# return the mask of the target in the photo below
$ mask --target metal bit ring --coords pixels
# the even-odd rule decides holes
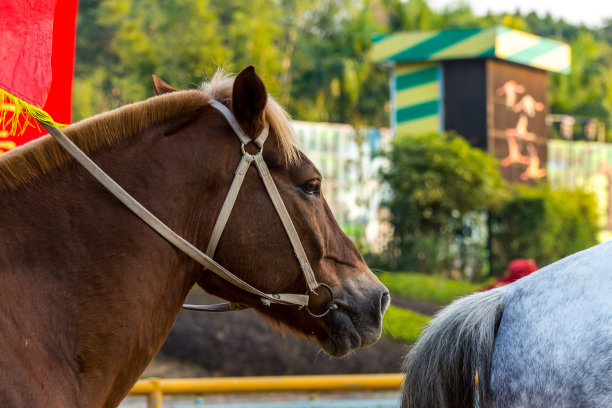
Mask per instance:
[[[319,314],[312,313],[309,309],[307,305],[305,308],[306,310],[312,317],[317,318],[321,318],[325,316],[332,310],[334,310],[338,308],[338,304],[335,304],[333,291],[332,290],[327,284],[322,283],[318,283],[317,289],[320,287],[326,288],[330,295],[330,300],[327,304],[326,309],[323,313]]]

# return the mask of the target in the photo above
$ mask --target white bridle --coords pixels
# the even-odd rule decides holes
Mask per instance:
[[[242,157],[214,227],[205,254],[201,251],[177,234],[145,208],[103,171],[62,132],[52,124],[39,122],[63,148],[93,176],[136,215],[170,243],[218,276],[249,293],[259,296],[263,304],[268,306],[273,303],[303,307],[314,317],[321,317],[337,307],[334,302],[332,289],[327,285],[317,282],[298,235],[262,155],[263,147],[269,132],[268,124],[254,140],[247,136],[238,123],[233,114],[226,106],[211,98],[210,105],[224,116],[241,142]],[[308,286],[308,294],[269,294],[261,291],[236,276],[212,259],[218,243],[230,215],[246,173],[252,163],[254,163],[285,229],[289,238]],[[320,314],[313,314],[308,308],[309,298],[321,286],[329,292],[331,299],[327,304],[325,311]],[[214,305],[182,305],[186,309],[218,312],[244,309],[249,307],[240,303],[226,302]],[[249,154],[245,148],[251,142],[256,144],[260,150],[256,155]]]

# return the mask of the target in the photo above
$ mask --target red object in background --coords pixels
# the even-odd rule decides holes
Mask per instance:
[[[78,0],[0,0],[0,79],[0,88],[27,102],[43,109],[58,123],[69,124],[72,118],[72,90],[74,67],[77,10]],[[0,153],[11,147],[23,144],[46,133],[41,128],[28,127],[23,135],[16,137],[8,134],[8,130],[0,128]]]
[[[52,76],[51,69],[52,39],[54,27],[53,23],[57,0],[1,0],[0,5],[0,62],[0,87],[17,97],[40,108],[44,106],[50,88]]]
[[[517,259],[510,262],[507,267],[507,272],[505,276],[499,279],[490,285],[484,288],[483,290],[487,290],[502,286],[511,283],[536,271],[538,268],[533,259]]]

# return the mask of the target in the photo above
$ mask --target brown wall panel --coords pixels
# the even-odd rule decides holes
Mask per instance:
[[[487,68],[487,95],[489,99],[489,112],[488,149],[501,163],[501,171],[505,179],[514,182],[526,182],[545,178],[546,172],[548,132],[546,121],[548,110],[547,96],[548,88],[548,77],[545,72],[499,60],[489,59],[486,64]]]
[[[474,146],[488,151],[500,160],[502,176],[510,182],[530,182],[545,178],[546,172],[548,133],[546,118],[548,111],[547,97],[548,89],[548,77],[546,72],[496,59],[470,59],[443,62],[443,82],[444,130],[453,130],[464,137]]]

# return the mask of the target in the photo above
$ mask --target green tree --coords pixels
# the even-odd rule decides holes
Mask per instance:
[[[469,145],[467,141],[457,135],[432,133],[423,135],[398,137],[387,155],[389,167],[381,176],[392,192],[384,204],[389,210],[394,231],[394,237],[401,254],[398,260],[398,268],[415,268],[423,272],[449,272],[456,267],[455,262],[458,258],[463,262],[458,268],[464,273],[467,263],[457,251],[456,239],[461,236],[466,237],[464,230],[470,218],[479,212],[489,211],[496,203],[503,186],[501,177],[497,169],[497,162],[486,153]]]
[[[74,116],[76,120],[153,95],[150,76],[156,73],[174,83],[188,85],[199,83],[204,72],[212,73],[217,65],[231,56],[222,45],[216,17],[206,0],[104,0],[84,2],[80,4],[78,33],[77,38],[77,65],[75,83]],[[98,55],[92,55],[90,48],[100,51]],[[99,39],[101,33],[104,37]]]
[[[596,40],[594,34],[588,31],[581,31],[574,40],[570,42],[572,50],[572,65],[570,74],[556,74],[551,76],[550,106],[551,112],[583,116],[595,117],[605,120],[609,125],[612,114],[612,108],[610,96],[612,65],[612,49],[610,45]]]
[[[599,34],[606,43],[612,45],[612,17],[605,19],[604,26],[599,30]]]
[[[426,0],[409,0],[405,4],[405,13],[403,13],[404,19],[402,29],[405,30],[428,30],[439,29],[441,25],[441,18],[439,14],[431,9]]]
[[[285,13],[276,0],[255,0],[247,2],[239,0],[211,0],[212,9],[215,14],[219,16],[220,24],[218,33],[221,37],[224,48],[231,51],[231,59],[227,60],[233,70],[237,71],[250,64],[254,65],[259,73],[266,81],[268,89],[273,95],[280,94],[279,84],[285,69],[283,65],[283,50],[285,41],[282,21]]]
[[[534,259],[537,265],[542,267],[571,254],[597,244],[598,224],[597,205],[593,195],[580,190],[570,191],[554,191],[545,186],[536,188],[517,185],[494,212],[491,232],[492,238],[493,269],[498,272],[503,272],[509,262],[517,258],[527,258]]]
[[[574,55],[571,75],[551,75],[551,104],[553,112],[598,117],[610,125],[612,112],[612,19],[599,29],[573,25],[546,15],[512,13],[475,16],[468,4],[459,2],[442,10],[434,10],[426,0],[256,0],[249,2],[236,0],[81,0],[79,6],[74,93],[74,115],[75,120],[153,95],[149,75],[157,74],[180,87],[194,87],[205,73],[211,75],[219,65],[235,71],[248,64],[254,64],[267,83],[271,92],[296,118],[304,120],[341,122],[357,125],[388,126],[388,73],[377,68],[367,57],[373,35],[405,30],[431,30],[487,26],[501,24],[570,42]]]
[[[458,2],[445,7],[441,14],[441,29],[448,29],[473,28],[478,28],[490,25],[490,23],[485,23],[482,18],[475,16],[469,4],[463,1]]]
[[[292,87],[288,107],[293,116],[304,120],[346,123],[356,125],[382,126],[388,124],[388,113],[384,110],[388,100],[388,89],[387,74],[379,70],[369,61],[368,54],[374,34],[382,27],[374,18],[371,11],[380,4],[373,5],[369,0],[358,2],[347,0],[333,0],[318,3],[306,16],[296,41],[291,66]]]

